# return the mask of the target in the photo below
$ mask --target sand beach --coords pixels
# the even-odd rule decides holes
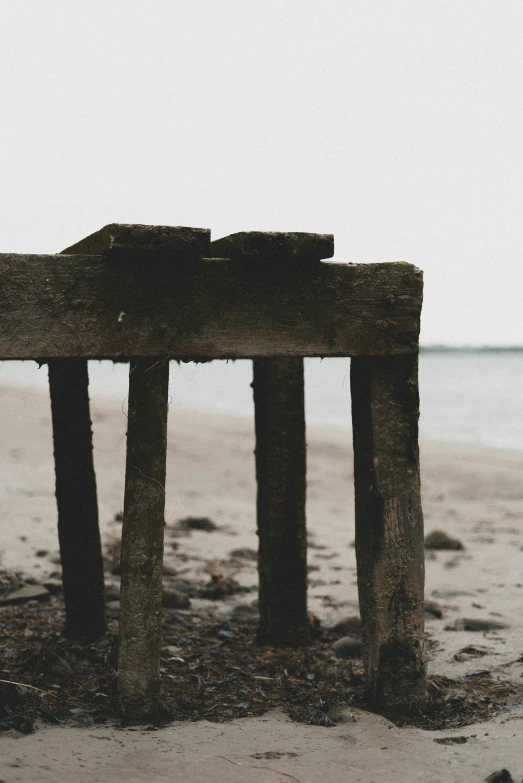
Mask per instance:
[[[326,728],[293,721],[281,711],[226,721],[174,722],[157,731],[124,728],[116,724],[51,726],[40,722],[34,734],[0,734],[0,779],[8,783],[38,781],[153,781],[224,781],[273,781],[378,783],[382,781],[480,781],[496,770],[508,768],[517,782],[523,778],[523,754],[520,734],[523,717],[523,694],[485,721],[431,731],[410,726],[401,728],[371,713],[355,712],[349,722]],[[483,672],[521,693],[523,668],[523,454],[458,444],[422,442],[422,487],[426,532],[442,530],[463,544],[462,550],[426,550],[426,600],[438,604],[442,617],[427,614],[427,650],[430,675],[457,680]],[[197,579],[204,568],[227,561],[232,550],[256,549],[253,423],[248,417],[170,410],[166,498],[166,564],[187,580]],[[51,425],[48,396],[37,391],[4,387],[0,391],[2,417],[0,509],[1,567],[43,584],[56,570],[57,544]],[[308,428],[308,512],[310,584],[309,607],[325,627],[358,612],[354,536],[351,442],[344,430],[313,426]],[[92,407],[101,532],[105,543],[117,539],[123,495],[126,416],[122,401],[94,398]],[[211,532],[194,530],[188,536],[172,536],[177,520],[190,516],[211,518],[218,528]],[[213,611],[227,618],[239,603],[253,604],[254,592],[214,602]],[[248,561],[233,575],[245,588],[256,585],[256,562]],[[495,622],[499,628],[469,631],[470,621]],[[209,604],[203,599],[193,599],[193,610]]]

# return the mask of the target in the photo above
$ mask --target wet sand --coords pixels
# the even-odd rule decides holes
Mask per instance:
[[[181,723],[155,733],[103,727],[43,727],[24,738],[0,737],[0,778],[6,781],[146,781],[270,781],[298,779],[300,783],[346,779],[353,781],[477,781],[501,766],[510,769],[516,781],[523,777],[523,755],[518,731],[523,708],[516,707],[483,724],[436,732],[389,727],[378,716],[359,716],[357,721],[328,729],[294,723],[280,716],[240,719],[227,724]],[[523,454],[460,446],[422,443],[422,485],[426,532],[439,528],[460,539],[466,549],[426,554],[426,597],[442,606],[444,617],[427,619],[430,672],[454,678],[473,670],[487,670],[520,686],[523,673],[523,612]],[[166,546],[166,562],[191,579],[210,561],[226,559],[233,548],[256,548],[253,421],[246,419],[170,410],[166,514],[171,529],[178,519],[189,516],[209,516],[220,528],[212,533],[195,531],[180,540],[178,551]],[[49,558],[58,553],[50,412],[47,396],[32,391],[2,388],[0,394],[2,416],[0,509],[1,565],[43,581],[56,567]],[[325,625],[357,612],[351,443],[344,431],[308,428],[308,528],[311,538],[309,605]],[[120,526],[113,518],[122,509],[126,427],[125,406],[113,400],[92,400],[101,530],[104,541],[116,535]],[[450,630],[458,618],[494,620],[510,627],[486,632]],[[248,563],[233,575],[244,585],[256,584],[256,564]],[[433,739],[454,735],[468,737],[463,744],[441,745]],[[458,653],[469,645],[484,648],[481,658]],[[216,608],[227,614],[237,599],[232,598]],[[274,767],[277,772],[252,767]]]

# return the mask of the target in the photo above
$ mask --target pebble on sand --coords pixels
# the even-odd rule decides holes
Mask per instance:
[[[360,658],[363,653],[363,649],[362,642],[352,636],[345,636],[338,640],[332,645],[332,649],[336,657],[345,659],[352,658]]]
[[[218,529],[218,525],[207,517],[188,517],[178,521],[178,527],[183,530],[195,530],[208,532],[212,532]]]
[[[512,777],[510,773],[507,769],[502,769],[492,773],[485,778],[486,783],[514,783]]]
[[[328,629],[339,636],[358,636],[361,631],[361,621],[359,615],[353,615],[349,616],[344,616]]]
[[[475,631],[484,631],[506,629],[510,627],[508,624],[493,620],[485,619],[463,618],[459,618],[455,620],[454,627],[455,630]]]
[[[164,608],[177,609],[187,609],[192,605],[188,596],[174,589],[164,588],[162,600],[162,605]]]
[[[464,550],[464,545],[459,539],[453,538],[443,531],[439,530],[434,530],[425,537],[424,545],[426,549],[437,550]]]
[[[32,600],[45,601],[49,599],[50,593],[48,589],[41,585],[26,585],[23,587],[14,591],[0,599],[0,606],[7,606],[25,603]]]

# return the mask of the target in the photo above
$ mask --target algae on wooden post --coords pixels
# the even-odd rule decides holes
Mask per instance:
[[[419,398],[418,390],[418,356],[353,357],[351,361],[351,378],[358,585],[364,648],[365,681],[367,697],[374,710],[400,713],[425,704],[427,697],[426,668],[424,652],[424,621],[423,606],[424,574],[423,520],[421,504],[418,441]]]
[[[66,616],[66,633],[72,637],[94,639],[103,635],[106,629],[103,563],[99,530],[96,485],[92,449],[92,435],[88,391],[88,371],[86,359],[69,358],[49,360],[49,378],[53,431],[59,537]]]
[[[122,537],[121,574],[120,635],[118,689],[122,717],[131,722],[155,722],[158,718],[160,678],[160,661],[162,618],[162,579],[166,461],[169,364],[166,359],[144,358],[130,361],[126,473]]]
[[[300,644],[307,642],[309,632],[307,609],[306,521],[305,508],[306,482],[306,458],[303,359],[291,357],[261,358],[253,361],[253,384],[255,411],[257,498],[257,512],[259,543],[259,579],[260,637],[265,643]]]

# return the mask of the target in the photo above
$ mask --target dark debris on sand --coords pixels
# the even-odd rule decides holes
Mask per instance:
[[[164,639],[161,662],[163,721],[204,719],[221,722],[240,717],[261,715],[269,710],[280,710],[296,721],[307,722],[315,712],[332,698],[347,706],[364,708],[362,660],[335,659],[331,646],[337,637],[315,625],[315,638],[307,648],[280,648],[258,644],[256,637],[256,619],[232,615],[227,621],[215,614],[216,599],[209,602],[209,608],[196,611],[164,610]],[[108,635],[97,643],[83,644],[63,637],[64,609],[62,597],[58,592],[45,603],[32,602],[0,608],[0,679],[7,681],[0,683],[0,731],[10,729],[29,733],[37,720],[87,725],[118,719],[116,695],[118,628],[117,618],[110,619]],[[402,722],[429,729],[439,729],[470,724],[489,717],[515,701],[518,696],[515,689],[485,671],[458,680],[430,677],[430,702],[426,711],[408,716]],[[23,586],[21,580],[7,574],[0,574],[0,591],[6,593]]]

